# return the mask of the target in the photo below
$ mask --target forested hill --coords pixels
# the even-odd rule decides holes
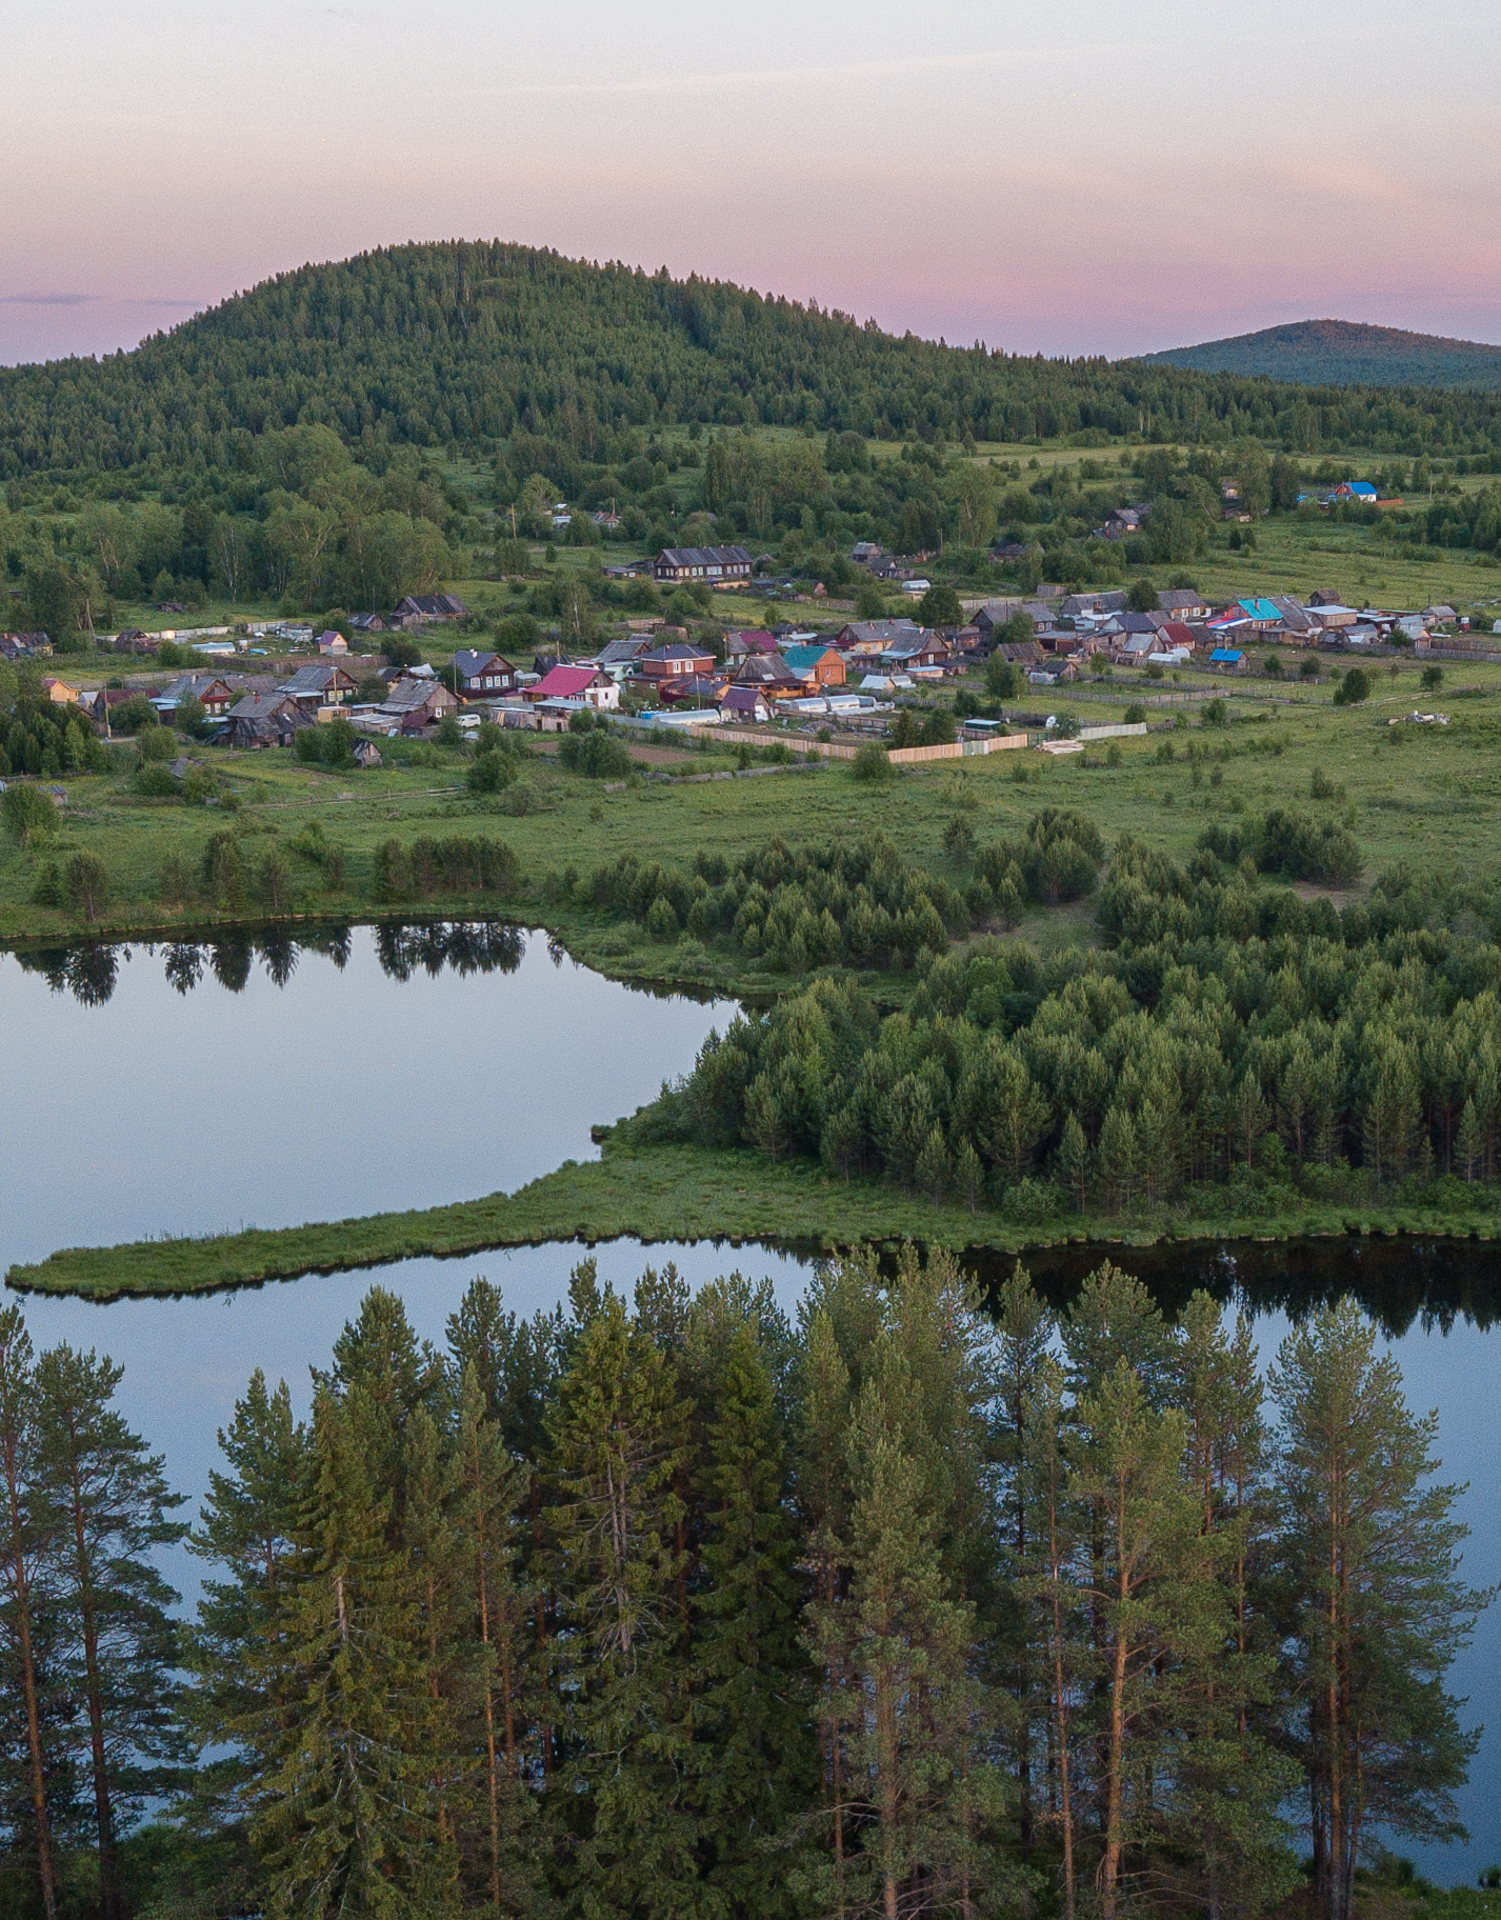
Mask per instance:
[[[1146,364],[1326,386],[1359,384],[1501,391],[1501,347],[1365,324],[1325,319],[1305,321],[1147,356]]]
[[[524,429],[598,458],[599,442],[625,429],[681,421],[808,424],[876,435],[1019,440],[1078,436],[1084,446],[1135,431],[1156,440],[1225,441],[1248,435],[1304,452],[1358,445],[1412,453],[1501,449],[1501,395],[1304,388],[1153,363],[1031,359],[889,335],[845,316],[720,283],[565,260],[554,253],[491,242],[403,246],[284,274],[122,354],[0,370],[0,475],[189,471],[249,464],[247,436],[294,423],[328,423],[353,445],[383,440],[484,446]]]

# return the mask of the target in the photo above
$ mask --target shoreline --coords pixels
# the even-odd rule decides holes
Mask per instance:
[[[704,1241],[774,1245],[811,1255],[859,1244],[911,1239],[949,1248],[1016,1255],[1069,1245],[1128,1248],[1212,1242],[1267,1244],[1296,1240],[1422,1237],[1484,1242],[1501,1238],[1501,1214],[1480,1207],[1449,1216],[1424,1207],[1320,1204],[1276,1216],[1134,1221],[1075,1215],[1040,1228],[1007,1221],[996,1212],[932,1203],[871,1182],[833,1183],[814,1163],[770,1162],[748,1149],[715,1152],[687,1146],[613,1147],[599,1161],[570,1162],[515,1191],[430,1208],[289,1227],[58,1250],[41,1260],[13,1265],[4,1279],[12,1292],[84,1297],[98,1302],[222,1291],[424,1257],[459,1258],[508,1247],[575,1241],[583,1246],[627,1237],[651,1244]]]

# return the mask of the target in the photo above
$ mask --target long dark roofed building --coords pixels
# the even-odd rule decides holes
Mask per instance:
[[[726,580],[748,580],[752,573],[752,559],[747,549],[741,546],[664,549],[653,563],[652,572],[658,582],[699,582],[710,585]]]

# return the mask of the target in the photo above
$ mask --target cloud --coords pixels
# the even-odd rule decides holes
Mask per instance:
[[[50,307],[69,307],[83,305],[97,300],[101,297],[97,294],[70,292],[21,292],[0,295],[0,304]]]

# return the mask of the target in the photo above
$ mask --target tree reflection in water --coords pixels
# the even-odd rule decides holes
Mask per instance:
[[[206,941],[176,940],[160,947],[146,942],[140,949],[151,955],[161,951],[167,981],[184,996],[201,984],[207,971],[226,991],[243,992],[258,956],[267,976],[280,989],[291,981],[304,951],[325,957],[343,971],[353,952],[353,923],[332,923],[300,929],[296,940],[282,928],[222,935]],[[420,969],[435,978],[448,968],[461,975],[516,971],[525,952],[526,932],[507,923],[467,922],[381,922],[375,930],[375,951],[385,975],[405,983]],[[20,950],[14,956],[25,971],[43,976],[54,993],[70,993],[82,1006],[104,1006],[113,995],[121,959],[128,961],[141,943],[84,942],[75,946]]]

